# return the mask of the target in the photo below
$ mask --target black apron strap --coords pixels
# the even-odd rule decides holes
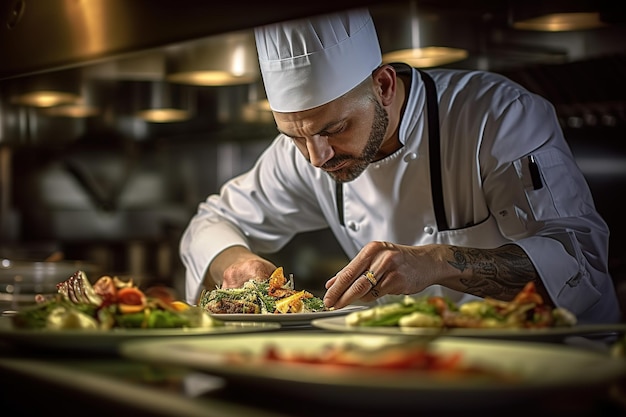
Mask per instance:
[[[336,182],[336,188],[335,192],[336,196],[336,203],[337,211],[339,222],[341,226],[345,226],[344,216],[343,203],[343,183],[339,182]]]
[[[431,185],[431,193],[433,201],[434,212],[437,224],[438,231],[444,231],[449,230],[445,212],[445,208],[443,196],[442,175],[440,149],[440,137],[439,120],[438,101],[436,87],[434,81],[429,75],[418,69],[420,73],[426,89],[427,109],[429,140],[429,153]],[[343,194],[343,188],[342,183],[337,182],[335,191],[337,212],[340,224],[344,227]]]
[[[449,230],[445,212],[443,193],[441,160],[440,149],[440,127],[438,103],[437,93],[435,84],[432,78],[426,73],[418,69],[425,86],[426,92],[429,141],[429,155],[431,186],[431,193],[433,201],[434,212],[436,219],[438,231],[442,231]]]

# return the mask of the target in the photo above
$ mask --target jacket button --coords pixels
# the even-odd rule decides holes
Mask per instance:
[[[357,231],[359,229],[358,224],[353,221],[350,221],[348,224],[348,228],[353,231]]]
[[[434,229],[430,226],[425,226],[424,229],[423,229],[426,234],[432,235],[434,231]]]
[[[404,161],[408,163],[409,162],[413,160],[417,159],[417,154],[414,152],[410,152],[404,156]]]

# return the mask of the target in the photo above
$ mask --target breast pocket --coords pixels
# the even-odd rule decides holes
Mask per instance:
[[[558,150],[553,149],[539,152],[514,162],[522,181],[527,198],[535,219],[541,221],[564,217],[572,217],[588,214],[594,210],[593,202],[589,188],[581,171],[572,159]]]

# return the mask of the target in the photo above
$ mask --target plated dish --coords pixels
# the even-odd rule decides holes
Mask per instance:
[[[334,310],[305,313],[273,314],[250,314],[240,313],[218,314],[211,314],[214,318],[227,322],[237,321],[238,322],[261,322],[280,323],[283,327],[296,326],[304,326],[311,325],[313,320],[328,317],[333,317],[344,316],[350,313],[368,308],[367,306],[355,305],[351,305],[340,309]]]
[[[312,326],[321,329],[339,332],[344,332],[398,336],[436,336],[487,338],[515,340],[558,341],[571,336],[609,336],[626,333],[626,324],[575,325],[570,327],[538,328],[451,328],[417,327],[356,326],[346,324],[346,317],[328,317],[316,319],[311,322]]]
[[[385,410],[386,414],[395,409],[414,410],[418,407],[440,409],[446,408],[464,410],[530,400],[534,397],[548,396],[555,390],[571,391],[612,380],[624,374],[626,362],[597,352],[550,344],[454,338],[439,338],[427,345],[433,352],[444,355],[460,354],[463,362],[515,376],[504,382],[500,379],[466,377],[462,375],[438,378],[429,373],[406,369],[369,369],[356,366],[338,368],[325,366],[323,362],[298,364],[280,361],[269,363],[254,359],[264,358],[269,344],[285,351],[287,356],[294,353],[304,357],[322,357],[330,346],[356,346],[363,349],[379,349],[393,345],[398,346],[415,339],[395,336],[354,334],[299,334],[279,333],[269,338],[254,334],[225,337],[172,338],[148,343],[136,340],[121,344],[120,352],[123,356],[142,361],[179,365],[224,378],[228,384],[262,392],[269,400],[287,396],[308,401],[313,397],[320,403]],[[245,355],[249,360],[232,363],[233,352]]]
[[[0,340],[15,345],[32,349],[57,350],[67,352],[90,352],[112,354],[116,354],[119,345],[123,342],[133,339],[151,340],[168,337],[208,336],[230,334],[257,332],[275,330],[281,327],[279,323],[257,322],[230,322],[220,326],[204,328],[137,329],[124,329],[120,328],[105,330],[72,329],[58,330],[28,329],[15,329],[12,324],[11,319],[7,317],[0,317]]]

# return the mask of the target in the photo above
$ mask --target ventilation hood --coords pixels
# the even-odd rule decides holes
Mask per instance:
[[[60,69],[134,52],[235,30],[244,29],[271,22],[374,3],[361,0],[334,0],[331,5],[326,2],[290,2],[286,7],[283,1],[244,1],[168,0],[5,0],[0,3],[0,50],[3,58],[0,62],[0,80],[55,69]]]
[[[42,137],[58,137],[56,125],[71,123],[52,119],[46,114],[16,108],[6,99],[31,77],[81,69],[81,76],[91,82],[91,97],[104,103],[107,110],[91,121],[72,122],[71,127],[90,132],[112,126],[138,139],[214,131],[226,123],[234,123],[225,134],[230,135],[242,126],[233,114],[252,112],[263,123],[272,125],[273,120],[263,112],[240,108],[249,104],[256,85],[212,88],[199,87],[192,90],[197,113],[203,115],[172,126],[147,125],[125,117],[134,98],[145,102],[132,81],[155,81],[163,78],[163,60],[167,50],[213,36],[251,28],[266,23],[356,7],[369,6],[375,21],[383,53],[398,49],[400,37],[404,35],[409,1],[337,0],[331,2],[291,2],[287,7],[276,1],[243,0],[236,2],[212,2],[205,0],[23,0],[5,0],[0,2],[0,141],[22,142],[26,137],[36,143]],[[611,0],[597,0],[601,14],[611,25],[599,30],[570,33],[547,33],[513,30],[508,23],[508,12],[511,5],[523,6],[537,1],[519,0],[415,0],[426,19],[444,29],[446,43],[471,51],[468,58],[451,66],[456,68],[486,70],[502,73],[553,101],[565,127],[620,128],[626,127],[626,94],[622,80],[626,71],[626,19]],[[562,0],[546,0],[556,4]]]

